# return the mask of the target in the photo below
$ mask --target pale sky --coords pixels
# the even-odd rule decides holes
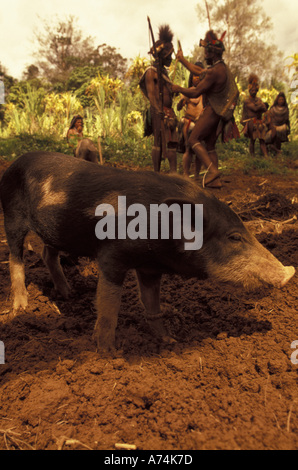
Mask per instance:
[[[195,7],[200,3],[204,5],[203,0],[0,0],[0,63],[7,69],[8,73],[16,78],[20,78],[27,65],[34,64],[32,39],[34,30],[39,28],[40,21],[38,17],[49,19],[56,15],[61,19],[65,19],[67,15],[71,14],[78,18],[77,25],[82,31],[84,37],[90,36],[94,37],[96,46],[105,43],[116,48],[123,57],[129,59],[140,55],[148,58],[149,40],[147,16],[150,17],[155,36],[158,36],[158,28],[161,24],[168,23],[174,34],[174,45],[176,49],[177,39],[181,41],[182,47],[185,55],[190,54],[194,47],[204,35],[208,27],[207,22],[199,24]],[[272,20],[274,27],[272,36],[268,42],[277,45],[281,51],[288,55],[298,52],[298,0],[259,0],[266,13]]]

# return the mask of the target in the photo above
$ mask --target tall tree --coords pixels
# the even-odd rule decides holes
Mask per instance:
[[[116,48],[108,45],[105,43],[100,45],[99,45],[93,53],[91,60],[92,65],[99,67],[101,67],[104,72],[114,78],[124,78],[127,71],[127,59],[123,58],[120,53],[117,52]]]
[[[210,27],[220,35],[226,30],[224,42],[226,50],[224,57],[226,62],[234,73],[243,83],[251,71],[257,73],[261,79],[272,78],[278,72],[280,76],[276,78],[281,79],[281,68],[279,72],[276,70],[276,66],[280,65],[282,54],[275,45],[268,44],[268,38],[272,30],[272,24],[271,20],[265,13],[260,0],[206,0],[197,5],[197,11],[200,21],[205,20],[208,28]],[[197,45],[195,51],[198,52]]]
[[[26,67],[25,71],[23,73],[23,79],[26,80],[32,80],[37,79],[39,74],[39,70],[37,66],[33,64],[30,64],[32,65]]]
[[[94,49],[94,40],[90,36],[83,38],[81,30],[76,26],[76,20],[72,15],[65,20],[56,19],[56,22],[40,19],[41,25],[41,29],[34,32],[34,38],[37,48],[34,55],[37,59],[37,65],[44,75],[50,82],[54,83],[58,81],[63,81],[67,79],[72,69],[77,65],[87,62]]]
[[[77,24],[77,19],[72,15],[63,20],[57,18],[50,21],[40,19],[41,25],[41,29],[37,30],[34,35],[34,40],[36,44],[36,51],[35,56],[37,60],[37,65],[41,72],[51,83],[64,82],[68,79],[71,73],[76,67],[95,66],[101,66],[105,72],[115,76],[125,74],[126,60],[111,47],[105,44],[95,47],[95,39],[90,36],[84,38],[82,32]]]

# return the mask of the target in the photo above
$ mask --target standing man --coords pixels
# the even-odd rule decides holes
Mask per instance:
[[[215,147],[220,128],[233,118],[233,113],[238,99],[239,93],[236,83],[229,69],[225,63],[222,57],[224,50],[223,35],[219,40],[213,30],[206,33],[205,39],[200,41],[200,46],[204,47],[205,51],[205,60],[208,66],[206,73],[204,77],[197,86],[186,89],[176,85],[172,85],[172,91],[176,93],[181,93],[190,98],[195,98],[204,94],[204,98],[206,101],[204,109],[197,122],[189,138],[189,144],[193,151],[198,157],[207,170],[203,180],[203,187],[221,188],[220,174],[218,168],[218,158]],[[191,72],[197,76],[203,70],[185,59],[180,49],[177,54],[178,60]]]
[[[159,28],[159,38],[153,45],[149,53],[154,57],[153,65],[146,70],[139,83],[142,91],[150,103],[150,110],[154,143],[152,149],[152,158],[154,171],[159,172],[162,158],[168,158],[170,166],[170,172],[176,172],[177,168],[177,158],[176,151],[178,143],[177,126],[177,119],[172,107],[173,95],[166,68],[170,66],[172,60],[173,46],[172,41],[173,37],[173,33],[168,25],[164,25]]]
[[[243,132],[245,137],[249,138],[250,142],[249,147],[250,156],[255,157],[255,143],[256,139],[259,139],[261,151],[266,158],[268,156],[265,141],[267,129],[266,125],[262,118],[262,116],[267,110],[266,104],[257,96],[259,89],[259,80],[256,74],[250,73],[248,80],[248,85],[249,97],[244,100],[241,123],[244,127]]]

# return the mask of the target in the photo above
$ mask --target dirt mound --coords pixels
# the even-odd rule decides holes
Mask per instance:
[[[256,217],[259,217],[275,219],[282,219],[289,218],[293,216],[298,214],[298,198],[295,196],[291,199],[281,194],[277,193],[270,193],[266,194],[255,201],[248,204],[244,211],[243,209],[240,214],[242,219],[250,220]]]

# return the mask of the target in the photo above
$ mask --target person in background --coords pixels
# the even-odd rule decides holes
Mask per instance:
[[[197,121],[189,137],[188,142],[193,151],[207,170],[202,182],[202,187],[213,188],[220,188],[222,185],[220,179],[220,174],[218,168],[218,156],[216,150],[216,143],[218,136],[218,127],[223,120],[226,124],[232,119],[235,107],[238,99],[239,93],[236,83],[228,67],[223,60],[223,53],[225,49],[223,42],[224,33],[219,40],[217,35],[211,30],[206,33],[205,39],[200,41],[200,45],[204,48],[204,56],[207,67],[205,75],[196,87],[184,88],[172,83],[172,89],[173,93],[180,93],[189,98],[196,98],[203,94],[206,102],[202,113]],[[195,74],[200,74],[202,69],[196,66],[185,59],[181,49],[179,49],[176,56],[179,61],[191,72]]]
[[[154,139],[154,143],[152,149],[152,159],[154,171],[159,172],[162,158],[167,158],[170,166],[170,172],[175,173],[177,170],[177,147],[178,143],[177,122],[177,118],[172,107],[173,103],[173,95],[170,81],[168,77],[167,69],[170,65],[172,61],[172,54],[174,50],[172,42],[173,38],[173,34],[168,24],[159,27],[159,38],[151,48],[150,53],[154,59],[153,64],[147,68],[140,80],[139,85],[145,97],[149,100],[152,131]]]
[[[264,156],[268,156],[265,142],[266,132],[266,126],[261,116],[268,110],[265,104],[257,95],[259,88],[259,80],[257,74],[251,73],[248,80],[248,85],[249,97],[246,98],[244,102],[243,107],[241,123],[244,127],[243,132],[245,137],[246,137],[250,140],[249,149],[250,154],[253,158],[255,155],[255,143],[256,139],[259,139],[261,150]]]
[[[83,119],[81,115],[75,115],[72,119],[70,125],[70,126],[67,132],[67,141],[69,145],[73,150],[74,154],[77,147],[79,141],[83,139]]]
[[[272,106],[268,111],[270,122],[270,129],[266,135],[266,144],[270,144],[274,151],[278,154],[281,152],[281,146],[282,142],[287,142],[290,131],[289,110],[286,98],[284,93],[280,92],[277,96]]]
[[[181,121],[183,125],[182,130],[183,137],[185,146],[185,151],[183,155],[183,165],[184,175],[189,178],[190,174],[190,169],[192,162],[192,158],[194,154],[191,148],[188,144],[188,138],[198,119],[203,111],[204,104],[203,103],[203,95],[198,96],[200,97],[195,98],[191,98],[183,97],[177,105],[177,110],[180,111],[185,106],[185,114]],[[192,73],[189,74],[188,88],[195,87],[197,86],[203,76],[204,73],[202,69],[202,73],[200,75],[196,75]],[[201,162],[197,155],[195,155],[195,180],[197,180],[199,176],[201,168]],[[195,65],[200,67],[204,70],[204,66],[202,62],[196,62]]]

